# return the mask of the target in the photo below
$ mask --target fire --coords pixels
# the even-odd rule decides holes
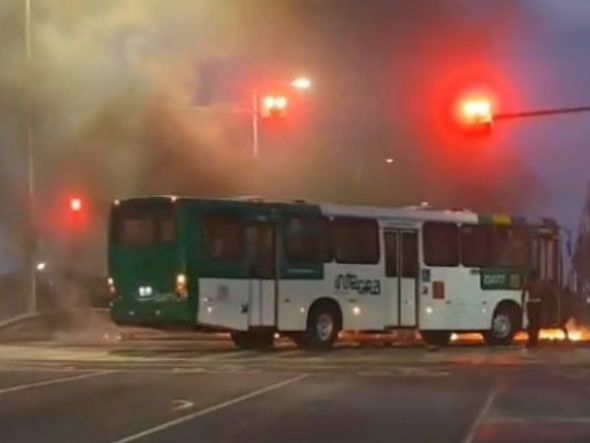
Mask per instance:
[[[539,334],[539,338],[540,340],[549,341],[561,341],[565,340],[566,336],[564,331],[560,329],[542,329]]]
[[[583,338],[583,332],[580,330],[574,330],[576,331],[572,331],[568,332],[569,338],[572,341],[581,341]]]
[[[574,342],[581,341],[585,341],[590,340],[590,329],[579,325],[573,320],[569,320],[566,325],[566,328],[568,332],[569,339]]]
[[[483,344],[483,338],[481,334],[477,333],[464,333],[456,334],[458,333],[453,333],[450,338],[450,341],[454,343],[469,344]]]
[[[549,341],[563,341],[567,338],[573,342],[586,341],[590,341],[590,329],[586,327],[579,325],[573,320],[569,320],[564,327],[566,328],[568,337],[566,337],[564,330],[560,329],[544,329],[540,331],[539,338],[540,340]]]

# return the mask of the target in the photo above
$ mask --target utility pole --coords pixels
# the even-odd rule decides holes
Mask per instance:
[[[31,0],[24,0],[25,9],[24,30],[26,71],[25,80],[25,101],[26,105],[25,110],[26,115],[25,132],[27,179],[27,217],[25,247],[25,265],[27,276],[27,312],[34,313],[37,309],[37,298],[36,261],[37,239],[36,210],[35,187],[34,146],[33,117],[33,95],[32,90],[33,58],[31,33],[32,29],[31,12]]]
[[[251,107],[252,121],[252,154],[254,159],[257,159],[259,156],[259,143],[260,145],[259,136],[260,117],[259,106],[259,96],[258,89],[254,88],[252,91],[252,103]]]

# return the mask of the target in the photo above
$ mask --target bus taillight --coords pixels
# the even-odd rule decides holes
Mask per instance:
[[[181,273],[176,276],[176,293],[178,297],[183,299],[187,298],[188,294],[187,285],[187,279],[186,275]]]
[[[109,291],[110,297],[114,299],[115,298],[117,297],[117,291],[114,280],[111,276],[107,280]]]
[[[443,281],[434,281],[433,284],[433,298],[436,299],[444,299],[445,297],[445,286]]]

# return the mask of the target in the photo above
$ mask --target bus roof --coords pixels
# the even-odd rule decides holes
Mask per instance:
[[[411,221],[441,221],[463,223],[503,225],[508,226],[543,226],[553,228],[559,227],[555,219],[547,218],[534,218],[502,214],[477,213],[468,209],[434,209],[423,205],[408,207],[395,207],[350,205],[310,202],[302,200],[288,201],[268,200],[254,196],[227,198],[215,198],[191,197],[168,195],[155,195],[113,201],[114,206],[127,202],[162,202],[200,204],[217,207],[226,206],[235,208],[241,206],[245,209],[254,206],[280,209],[289,212],[290,209],[303,212],[321,213],[328,216],[355,217],[370,217],[380,219],[401,219]]]

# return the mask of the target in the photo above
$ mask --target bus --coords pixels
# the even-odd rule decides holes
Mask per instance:
[[[318,204],[303,201],[277,202],[253,198],[211,199],[156,196],[114,201],[110,215],[108,243],[109,284],[112,295],[110,306],[112,320],[121,325],[141,325],[161,328],[186,327],[229,331],[235,344],[243,348],[271,348],[276,333],[292,338],[300,347],[323,349],[332,347],[341,331],[378,332],[399,329],[416,329],[426,342],[439,345],[448,343],[452,333],[481,332],[489,345],[508,344],[526,324],[523,286],[531,269],[536,269],[541,278],[558,289],[562,280],[560,229],[553,219],[534,220],[498,214],[480,214],[467,210],[436,210],[423,207],[397,208]],[[544,326],[555,326],[563,316],[557,299],[543,320]]]

